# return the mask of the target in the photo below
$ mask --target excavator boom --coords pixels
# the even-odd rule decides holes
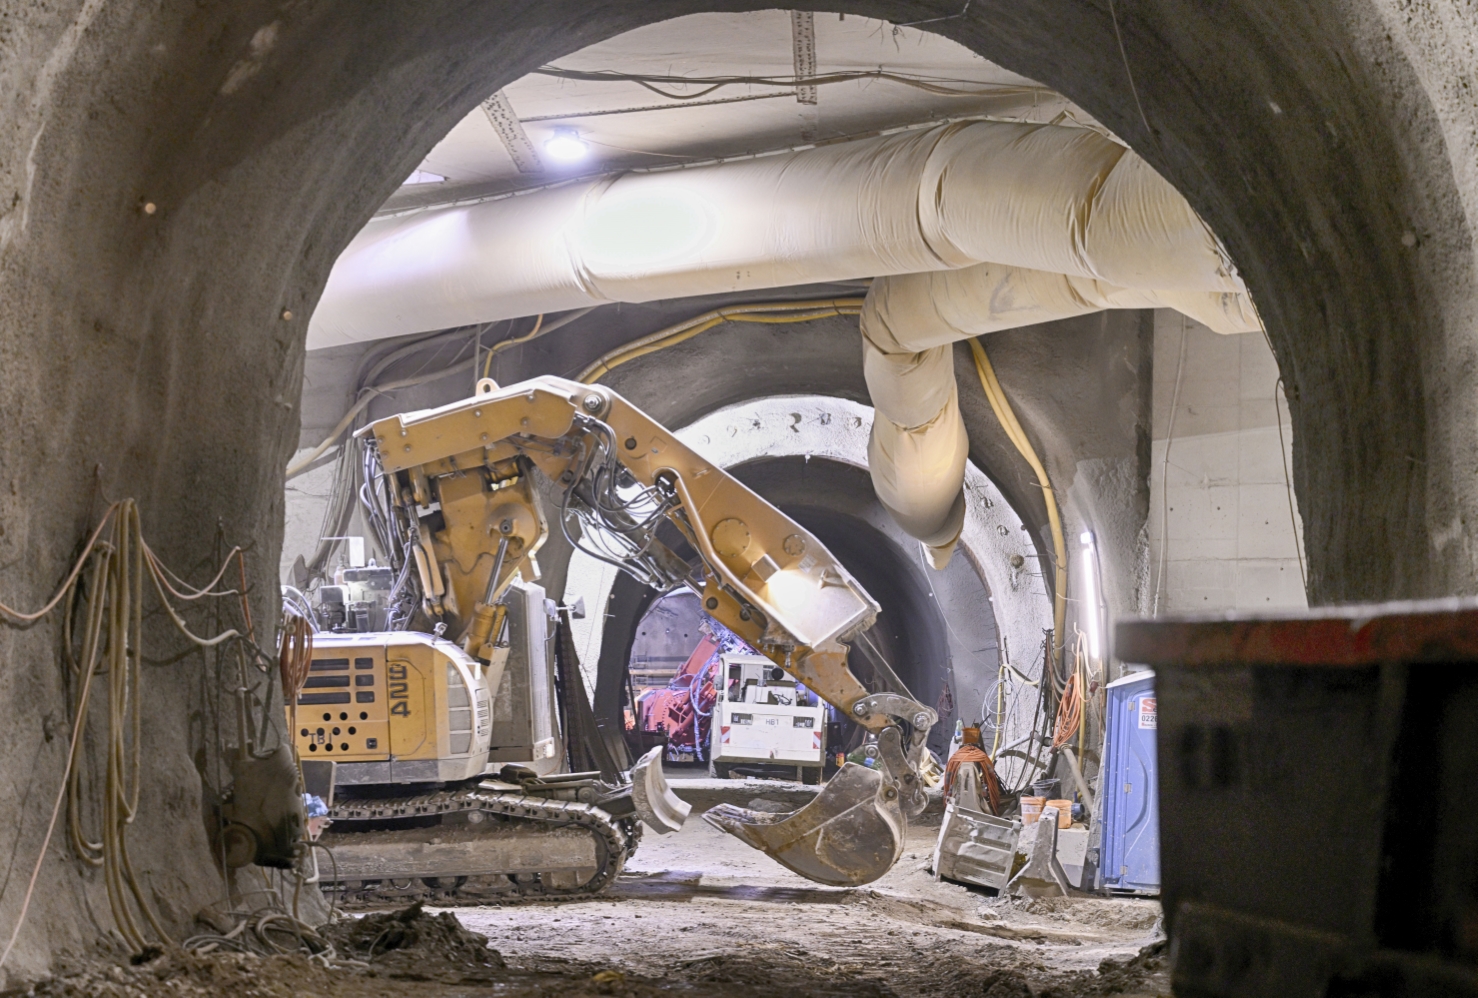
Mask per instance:
[[[561,493],[556,522],[576,546],[660,589],[686,584],[701,596],[705,611],[824,699],[879,736],[880,769],[846,764],[811,804],[787,816],[724,806],[708,811],[707,820],[766,852],[803,877],[837,886],[865,883],[886,873],[901,852],[908,815],[920,813],[925,802],[917,771],[924,740],[936,712],[900,694],[870,694],[848,668],[846,640],[871,626],[880,608],[818,539],[613,391],[545,376],[502,389],[485,379],[470,400],[382,419],[361,431],[377,452],[414,555],[425,611],[472,656],[489,660],[499,621],[498,600],[515,574],[535,557],[549,529],[529,472],[537,467]],[[672,523],[698,554],[695,567],[656,536],[663,521]]]

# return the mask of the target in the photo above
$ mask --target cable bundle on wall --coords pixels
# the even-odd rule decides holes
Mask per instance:
[[[67,835],[74,852],[87,865],[101,868],[113,918],[121,937],[136,953],[149,945],[150,938],[167,945],[171,941],[140,884],[128,851],[127,831],[138,815],[144,762],[142,755],[143,606],[148,580],[175,629],[199,648],[217,647],[234,640],[242,662],[265,659],[252,637],[244,589],[215,589],[235,558],[245,581],[241,549],[233,548],[210,583],[202,589],[191,588],[168,570],[143,539],[137,505],[131,499],[110,504],[60,588],[41,610],[27,614],[0,603],[0,615],[17,624],[31,624],[63,605],[63,657],[70,675],[72,727],[66,766],[42,844],[8,941],[0,957],[0,966],[7,960],[25,923],[40,872],[64,802],[68,804]],[[97,678],[107,677],[107,693],[102,818],[95,835],[85,828],[82,737],[88,723]],[[165,593],[182,601],[235,596],[241,599],[247,634],[232,628],[205,639],[192,632]]]
[[[314,626],[309,618],[294,612],[284,615],[284,626],[281,633],[278,664],[284,698],[289,706],[290,730],[296,730],[298,694],[308,676],[311,666]],[[296,742],[292,745],[296,753]]]
[[[142,768],[142,677],[140,666],[144,557],[134,504],[123,503],[114,520],[110,542],[99,548],[85,606],[85,623],[81,659],[69,662],[80,685],[72,712],[79,729],[86,725],[92,682],[101,660],[108,684],[103,815],[96,842],[83,829],[81,739],[74,740],[68,763],[68,830],[73,849],[85,864],[102,869],[113,918],[120,934],[135,953],[149,942],[134,911],[135,907],[157,940],[170,942],[140,886],[127,847],[127,830],[138,813]]]

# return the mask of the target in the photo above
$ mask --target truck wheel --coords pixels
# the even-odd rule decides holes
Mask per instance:
[[[802,771],[802,783],[808,785],[820,785],[822,776],[822,767],[805,767]]]
[[[719,762],[710,760],[709,773],[710,778],[726,779],[730,779],[730,767],[728,763]]]

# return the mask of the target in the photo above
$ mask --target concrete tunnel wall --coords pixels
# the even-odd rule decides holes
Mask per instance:
[[[143,505],[145,530],[168,563],[200,581],[217,539],[251,542],[256,619],[271,620],[283,467],[295,434],[304,324],[337,252],[448,128],[491,90],[562,54],[642,23],[699,10],[760,8],[747,2],[560,3],[283,4],[252,0],[223,7],[67,0],[44,6],[5,0],[6,32],[0,38],[0,406],[0,594],[23,610],[38,607],[61,578],[102,497],[135,496]],[[1118,11],[1123,58],[1108,5],[1072,0],[836,3],[828,8],[924,25],[1065,94],[1112,128],[1176,185],[1224,241],[1256,297],[1288,386],[1296,439],[1295,477],[1310,559],[1312,602],[1474,592],[1478,397],[1471,389],[1478,307],[1472,244],[1478,205],[1478,111],[1467,92],[1476,28],[1462,11],[1431,2],[1169,4]],[[211,704],[198,657],[146,667],[150,707],[143,811],[132,832],[134,862],[174,932],[221,890],[205,847],[201,779],[193,761]],[[65,721],[55,622],[0,630],[0,755],[11,778],[0,787],[0,847],[28,859],[42,847],[41,809],[63,774],[63,742],[45,739],[45,719]],[[108,928],[101,886],[57,846],[45,864],[27,926],[6,971],[32,976],[62,950],[85,948]],[[162,663],[180,647],[152,620],[148,657]],[[19,898],[7,889],[3,915],[14,919]]]

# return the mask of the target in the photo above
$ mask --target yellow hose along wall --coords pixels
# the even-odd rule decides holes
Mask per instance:
[[[836,315],[859,315],[864,298],[839,298],[822,300],[762,303],[734,306],[714,310],[640,338],[604,354],[580,373],[575,380],[594,384],[616,367],[638,358],[684,342],[725,322],[749,322],[775,324],[804,322]]]
[[[979,339],[970,339],[970,345],[978,378],[995,415],[1011,441],[1032,468],[1042,489],[1052,537],[1054,558],[1054,655],[1062,647],[1067,583],[1067,559],[1063,532],[1057,500],[1045,468],[1018,421],[1008,399],[1000,385],[984,348]]]

